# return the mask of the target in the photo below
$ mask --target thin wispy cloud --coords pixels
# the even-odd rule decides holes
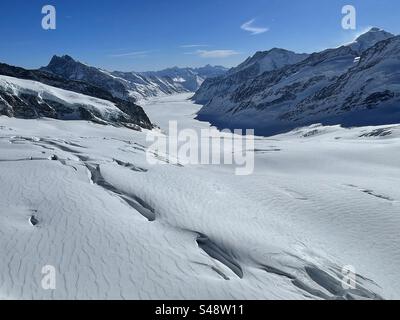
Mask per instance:
[[[125,53],[115,54],[108,55],[111,57],[114,58],[133,57],[143,57],[155,51],[149,50],[146,51],[137,51]]]
[[[209,45],[201,44],[185,44],[187,45],[182,45],[179,47],[184,48],[190,48],[205,47],[209,47]]]
[[[186,54],[193,54],[203,58],[226,58],[231,56],[240,54],[240,53],[234,50],[196,50],[198,51],[185,53]]]
[[[249,32],[253,35],[256,35],[264,33],[270,30],[268,29],[270,28],[262,27],[258,27],[254,25],[255,21],[255,19],[250,19],[252,20],[245,22],[242,26],[241,24],[241,29],[245,31]]]

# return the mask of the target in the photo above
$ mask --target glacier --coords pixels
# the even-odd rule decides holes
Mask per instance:
[[[235,176],[231,165],[151,165],[146,161],[147,135],[168,135],[168,122],[173,118],[183,127],[198,130],[211,127],[208,122],[201,122],[194,119],[201,106],[190,101],[191,93],[150,99],[142,108],[160,129],[136,131],[121,127],[77,120],[0,118],[0,274],[0,299],[9,299],[342,299],[394,299],[400,297],[400,238],[400,196],[399,183],[400,125],[349,128],[315,125],[299,128],[284,134],[268,137],[255,137],[255,174],[242,177]],[[47,265],[55,266],[57,274],[56,290],[42,290],[42,268]],[[357,288],[344,291],[342,268],[353,265],[357,273]]]

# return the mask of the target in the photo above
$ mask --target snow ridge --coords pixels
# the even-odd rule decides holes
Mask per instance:
[[[350,126],[377,125],[397,123],[400,119],[400,112],[398,108],[400,89],[398,85],[398,72],[400,65],[397,52],[400,47],[400,38],[378,29],[374,28],[365,34],[359,37],[357,41],[349,45],[312,54],[302,61],[281,67],[236,81],[237,72],[233,75],[206,81],[193,98],[197,102],[205,105],[198,114],[198,120],[208,121],[221,128],[254,128],[259,135],[271,135],[314,123],[339,124]],[[251,59],[243,64],[248,64]]]
[[[123,109],[123,105],[117,105],[113,102],[54,87],[35,81],[21,79],[0,75],[0,113],[11,117],[30,118],[45,117],[68,120],[88,120],[104,124],[124,125],[133,129],[138,129],[141,127],[148,128],[152,127],[150,121],[139,106],[136,110],[129,107],[124,113]]]
[[[207,78],[225,73],[227,71],[222,67],[217,67],[207,66],[203,68],[194,69],[188,68],[173,68],[164,70],[157,72],[121,72],[117,71],[111,72],[90,66],[75,60],[67,55],[64,56],[54,56],[48,65],[40,70],[58,75],[66,79],[83,81],[103,89],[111,93],[114,97],[125,100],[134,102],[161,95],[167,95],[194,91],[198,89],[202,82]]]

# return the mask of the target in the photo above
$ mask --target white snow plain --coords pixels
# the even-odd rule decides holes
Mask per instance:
[[[269,138],[256,137],[255,173],[248,176],[235,176],[231,165],[149,165],[146,159],[146,134],[160,134],[148,131],[140,132],[82,121],[38,120],[23,120],[0,116],[0,298],[5,299],[342,299],[391,299],[400,298],[400,163],[400,126],[349,128],[312,126]],[[208,124],[194,120],[195,113],[202,107],[187,100],[188,94],[155,99],[145,105],[145,112],[167,133],[168,120],[178,120],[180,127],[207,128]],[[56,268],[56,290],[44,290],[41,285],[42,267],[50,264]],[[346,290],[342,287],[342,268],[351,265],[358,273],[356,289]]]

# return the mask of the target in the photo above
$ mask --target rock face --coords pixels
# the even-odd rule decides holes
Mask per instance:
[[[8,76],[21,79],[37,81],[48,85],[67,90],[103,99],[112,101],[114,98],[112,94],[106,90],[86,82],[67,79],[55,74],[40,70],[27,70],[22,68],[0,63],[0,75]]]
[[[186,68],[173,68],[155,72],[145,72],[141,73],[135,72],[111,72],[90,66],[75,60],[71,57],[66,55],[61,57],[54,56],[47,67],[40,70],[60,76],[66,79],[84,81],[109,92],[116,98],[129,101],[136,101],[164,94],[170,94],[196,91],[205,79],[209,77],[223,74],[227,70],[221,67],[217,67],[207,66],[203,68],[196,69]]]
[[[260,73],[254,72],[255,76],[243,77],[241,81],[235,81],[229,76],[208,81],[199,89],[194,98],[198,102],[206,104],[198,114],[198,119],[208,121],[220,127],[235,128],[254,128],[258,134],[269,135],[284,132],[300,126],[309,125],[320,122],[325,124],[360,125],[393,123],[400,120],[398,104],[400,91],[400,62],[399,58],[400,38],[378,29],[374,28],[349,45],[313,54],[299,62]]]
[[[203,84],[196,93],[193,98],[194,101],[201,104],[205,104],[217,95],[226,95],[232,92],[245,82],[258,76],[265,72],[271,71],[302,61],[309,56],[306,54],[299,54],[289,51],[275,48],[269,51],[262,52],[258,52],[252,57],[250,57],[244,62],[237,67],[230,70],[224,75],[218,77],[205,80]]]
[[[134,101],[130,95],[128,83],[122,79],[116,77],[107,72],[97,68],[89,66],[73,59],[72,57],[66,55],[61,57],[57,56],[54,56],[47,67],[41,68],[41,70],[61,77],[68,80],[76,80],[88,83],[111,93],[113,97],[124,100],[128,100]]]
[[[2,76],[2,85],[0,89],[0,114],[13,117],[26,118],[46,117],[61,119],[82,119],[117,125],[123,125],[133,127],[152,128],[152,124],[142,108],[135,104],[136,100],[147,98],[158,95],[179,93],[197,89],[207,76],[219,75],[227,70],[223,68],[207,66],[199,69],[187,69],[174,68],[152,73],[116,72],[111,73],[79,62],[68,56],[54,56],[48,66],[37,70],[29,70],[0,63],[0,76]],[[70,104],[68,99],[50,99],[42,97],[42,92],[53,92],[56,88],[68,91],[70,95],[75,96],[74,93],[86,96],[83,103]],[[87,102],[93,98],[106,101],[116,107],[118,111],[104,114],[98,108]],[[15,91],[11,88],[17,81],[19,90]],[[27,85],[31,90],[24,90]],[[66,98],[69,94],[63,94]]]
[[[364,51],[375,45],[377,43],[381,41],[386,40],[393,37],[394,35],[381,29],[377,28],[371,28],[369,31],[363,34],[356,39],[353,43],[349,44],[349,45],[352,49],[360,54]]]
[[[150,77],[163,78],[170,79],[177,87],[181,87],[190,92],[194,92],[198,90],[202,84],[206,79],[213,78],[223,75],[229,70],[221,66],[216,66],[206,65],[205,67],[199,68],[181,68],[175,67],[155,72],[147,72],[143,74]]]
[[[400,121],[400,37],[398,36],[380,42],[364,52],[353,67],[336,79],[328,86],[299,103],[295,108],[286,114],[282,115],[282,119],[288,119],[297,121],[318,116],[320,114],[334,114],[346,125],[371,125],[395,123]]]
[[[261,52],[257,52],[254,56],[249,58],[244,62],[237,67],[230,70],[228,75],[234,75],[232,74],[242,73],[242,76],[250,78],[258,76],[265,72],[275,70],[283,67],[289,65],[297,63],[307,58],[309,54],[299,54],[283,49],[275,48],[268,51]]]
[[[83,94],[58,88],[54,86],[50,86],[41,82],[0,75],[0,115],[28,119],[44,117],[66,120],[87,120],[103,124],[109,124],[119,126],[124,126],[138,130],[141,128],[151,129],[152,125],[142,108],[130,102],[122,100],[106,100]],[[27,70],[25,74],[30,74]],[[81,87],[85,88],[84,83]]]

